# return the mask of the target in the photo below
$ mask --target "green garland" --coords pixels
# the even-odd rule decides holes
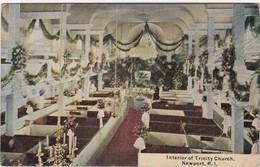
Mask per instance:
[[[60,79],[59,78],[59,72],[54,70],[55,69],[51,68],[52,77],[56,80]]]
[[[208,69],[207,65],[208,61],[208,51],[204,51],[200,56],[199,54],[199,64],[197,72],[197,75],[200,79],[202,74],[201,69],[203,69],[204,73],[204,82],[208,83],[209,81],[210,83],[211,79]]]
[[[5,87],[12,79],[16,70],[18,70],[22,69],[26,67],[26,62],[28,58],[28,54],[26,49],[21,45],[18,45],[12,49],[12,57],[11,62],[12,60],[12,65],[10,70],[8,74],[2,78],[1,79],[1,88]]]
[[[260,33],[260,23],[255,21],[258,20],[255,18],[260,16],[247,16],[245,23],[245,29],[247,29],[249,25],[250,29],[250,31],[254,33],[253,34],[256,38]]]
[[[258,140],[259,140],[260,131],[258,130],[253,129],[251,128],[247,135],[248,135],[252,142],[254,143]]]
[[[65,49],[64,57],[63,55],[64,60],[64,64],[62,68],[61,69],[61,76],[63,76],[67,73],[68,74],[69,73],[68,68],[67,68],[70,63],[72,63],[72,61],[71,57],[72,57],[71,53],[66,50]]]
[[[29,56],[28,57],[28,53],[27,50],[21,45],[17,45],[19,46],[14,47],[12,53],[12,57],[11,62],[12,60],[12,65],[11,69],[15,71],[15,70],[19,70],[25,68],[26,66],[26,62]]]
[[[35,85],[43,78],[41,77],[46,77],[47,75],[47,63],[45,63],[42,67],[38,74],[34,75],[29,74],[29,72],[25,71],[24,70],[24,75],[29,85]]]
[[[88,72],[90,68],[90,64],[89,63],[86,67],[82,67],[82,73],[87,73]]]
[[[81,40],[83,43],[85,40],[85,35],[81,35],[77,34],[73,40],[69,33],[67,29],[66,33],[66,37],[68,42],[73,43],[77,43],[78,40]]]
[[[78,65],[70,69],[70,76],[75,76],[80,68],[80,66],[81,65],[77,64]]]
[[[1,79],[1,88],[4,88],[12,79],[14,75],[14,70],[10,70],[9,73],[2,78]]]
[[[164,79],[164,90],[169,90],[175,88],[173,87],[177,87],[180,89],[186,89],[187,85],[187,76],[182,72],[182,68],[185,61],[185,56],[181,55],[173,55],[172,57],[173,61],[169,62],[166,61],[166,56],[159,56],[153,60],[143,60],[139,58],[133,58],[127,57],[124,59],[117,59],[111,62],[111,64],[107,74],[103,76],[104,80],[104,87],[108,87],[115,83],[119,85],[128,81],[130,83],[132,77],[132,82],[133,86],[147,87],[151,87],[158,84],[160,78]],[[151,72],[151,80],[147,82],[140,83],[135,81],[134,76],[135,72],[141,71],[146,70]],[[114,74],[115,70],[115,63],[116,61],[117,75],[117,82],[115,82]]]
[[[29,25],[28,28],[24,29],[26,28],[20,28],[21,33],[26,37],[31,33],[32,33],[33,30],[35,26],[35,24],[37,20],[35,19],[33,19]]]
[[[213,83],[214,89],[221,90],[222,90],[223,76],[220,76],[220,74],[221,70],[217,68],[216,67],[213,71]]]
[[[2,12],[1,15],[1,24],[4,30],[4,31],[8,32],[8,23],[6,19],[4,18]]]
[[[60,36],[60,31],[58,31],[55,35],[51,35],[48,31],[44,24],[42,19],[39,19],[39,23],[40,27],[42,30],[43,35],[48,39],[51,40],[55,40],[53,39],[58,40],[59,40]]]

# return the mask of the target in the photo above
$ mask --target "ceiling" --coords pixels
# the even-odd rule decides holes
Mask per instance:
[[[233,4],[206,4],[202,3],[198,4],[178,4],[174,3],[162,4],[140,4],[142,3],[134,4],[125,4],[83,3],[76,3],[71,5],[69,9],[64,4],[64,10],[68,10],[71,15],[67,17],[67,24],[92,24],[91,30],[95,31],[104,30],[106,34],[116,34],[118,38],[126,40],[133,36],[132,34],[140,32],[145,22],[151,25],[152,29],[157,32],[160,38],[170,40],[177,40],[191,28],[194,22],[207,23],[207,13],[206,9],[229,9],[233,8]],[[61,4],[21,4],[21,12],[48,12],[61,11]],[[215,19],[215,21],[221,23],[225,22],[230,23],[232,22],[232,17],[219,17]],[[246,7],[258,8],[256,4],[245,4]],[[53,23],[55,23],[54,19]]]

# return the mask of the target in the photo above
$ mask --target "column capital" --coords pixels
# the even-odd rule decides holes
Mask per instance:
[[[232,106],[233,107],[237,109],[242,109],[248,106],[246,105],[248,104],[239,101],[234,98],[235,97],[230,97],[229,99],[230,103]]]

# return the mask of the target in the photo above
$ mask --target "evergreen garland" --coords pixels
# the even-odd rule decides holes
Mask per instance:
[[[18,70],[22,69],[26,67],[26,62],[28,58],[28,54],[26,49],[21,45],[18,45],[12,49],[12,57],[11,62],[12,60],[12,65],[10,70],[8,74],[5,77],[1,78],[1,88],[5,87],[12,79],[16,70]]]
[[[43,78],[41,77],[46,77],[47,75],[47,63],[45,63],[42,67],[38,74],[34,75],[29,74],[29,72],[25,71],[24,70],[24,75],[29,85],[35,85]]]
[[[255,129],[251,128],[249,132],[248,133],[249,138],[251,139],[252,143],[254,143],[258,140],[259,140],[260,131]]]
[[[14,47],[12,53],[12,60],[11,58],[12,64],[11,69],[15,71],[15,70],[19,70],[25,68],[26,66],[26,62],[29,56],[28,57],[28,53],[27,50],[21,45],[17,45],[19,46]]]
[[[66,37],[68,42],[73,43],[77,43],[78,40],[81,40],[83,43],[85,40],[85,35],[81,35],[77,34],[73,40],[72,37],[70,35],[68,29],[66,32]]]
[[[21,33],[26,37],[31,33],[32,33],[33,30],[35,26],[35,24],[37,20],[35,19],[33,19],[29,25],[28,28],[24,29],[26,28],[20,28]]]
[[[236,58],[235,53],[235,49],[234,45],[231,45],[230,48],[225,49],[222,55],[222,68],[225,72],[229,72],[233,70],[234,64]]]
[[[71,53],[66,50],[65,49],[64,57],[63,55],[64,60],[64,64],[62,68],[61,69],[61,76],[63,76],[67,73],[68,74],[69,73],[68,68],[67,68],[70,63],[72,63],[72,61],[71,57],[72,57]]]
[[[88,63],[89,64],[85,67],[82,67],[82,73],[87,73],[88,72],[90,68],[90,64]]]
[[[213,83],[214,89],[221,90],[222,90],[223,76],[220,75],[220,69],[216,68],[213,70]]]
[[[80,68],[80,66],[81,65],[77,64],[78,65],[70,69],[70,76],[75,76]]]
[[[255,37],[259,35],[260,33],[260,23],[258,22],[256,22],[256,17],[260,17],[258,16],[247,16],[245,23],[245,28],[246,30],[249,26],[250,27],[250,31],[254,33],[253,34]]]
[[[204,51],[200,56],[199,54],[199,64],[197,72],[197,75],[200,79],[202,74],[201,69],[203,69],[204,73],[204,82],[208,83],[209,81],[210,83],[211,79],[208,69],[207,65],[208,61],[208,51]]]
[[[40,28],[42,29],[42,32],[45,37],[50,40],[55,40],[53,39],[58,40],[59,40],[60,36],[60,31],[58,31],[55,35],[51,35],[48,31],[44,24],[44,23],[42,19],[39,19]]]
[[[8,32],[8,23],[6,19],[4,18],[2,12],[1,15],[1,24],[4,30],[4,31]]]
[[[59,72],[54,70],[55,69],[51,68],[52,76],[55,80],[58,80],[59,78]]]
[[[14,70],[10,70],[7,75],[6,75],[2,78],[1,79],[1,88],[4,88],[12,79],[14,75]]]
[[[111,62],[111,65],[106,75],[104,75],[104,87],[114,86],[115,82],[114,79],[115,61],[117,68],[117,80],[116,84],[119,85],[126,82],[131,80],[131,73],[132,75],[132,82],[133,86],[147,87],[151,88],[154,85],[158,85],[160,78],[164,81],[164,90],[168,90],[176,88],[182,89],[186,89],[187,85],[187,76],[182,72],[182,68],[185,61],[185,57],[181,55],[173,55],[172,58],[173,59],[170,63],[166,61],[166,56],[159,56],[153,60],[143,60],[139,58],[132,58],[128,57],[124,59],[117,59]],[[135,80],[134,76],[135,72],[143,71],[141,70],[150,71],[151,73],[151,80],[149,81],[139,82]]]

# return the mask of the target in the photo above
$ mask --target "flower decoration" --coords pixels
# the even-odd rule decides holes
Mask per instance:
[[[133,131],[132,131],[135,136],[139,137],[143,137],[143,138],[147,136],[147,131],[145,126],[143,122],[138,122],[134,128]]]
[[[257,130],[253,128],[252,127],[248,133],[249,138],[251,139],[254,144],[259,138],[259,136],[260,132]]]
[[[195,60],[195,55],[193,54],[188,57],[189,64],[194,64]]]
[[[98,109],[103,109],[105,107],[105,103],[104,103],[103,99],[98,99],[97,103]]]
[[[207,101],[207,96],[205,94],[202,98],[202,101],[205,102]]]
[[[235,49],[233,45],[231,45],[230,48],[224,50],[223,54],[222,55],[222,67],[224,71],[228,72],[232,70],[234,65],[235,59]]]
[[[36,107],[36,103],[37,104],[34,98],[27,98],[26,104],[32,106],[32,107]]]
[[[76,117],[74,116],[68,116],[66,120],[64,122],[64,133],[67,133],[70,128],[73,132],[75,132],[76,128],[78,127],[78,123],[75,122]]]
[[[92,52],[89,52],[89,64],[93,64],[94,62],[94,56]]]
[[[151,109],[150,104],[147,102],[146,101],[142,107],[141,108],[142,113],[143,112],[148,111]]]
[[[205,66],[207,64],[208,60],[208,51],[204,51],[199,57],[200,63],[200,65]]]
[[[25,48],[23,46],[19,45],[15,47],[14,46],[12,53],[12,58],[11,60],[13,64],[12,65],[12,69],[14,70],[18,70],[22,69],[26,67],[26,62],[28,58],[29,57],[27,52]]]

